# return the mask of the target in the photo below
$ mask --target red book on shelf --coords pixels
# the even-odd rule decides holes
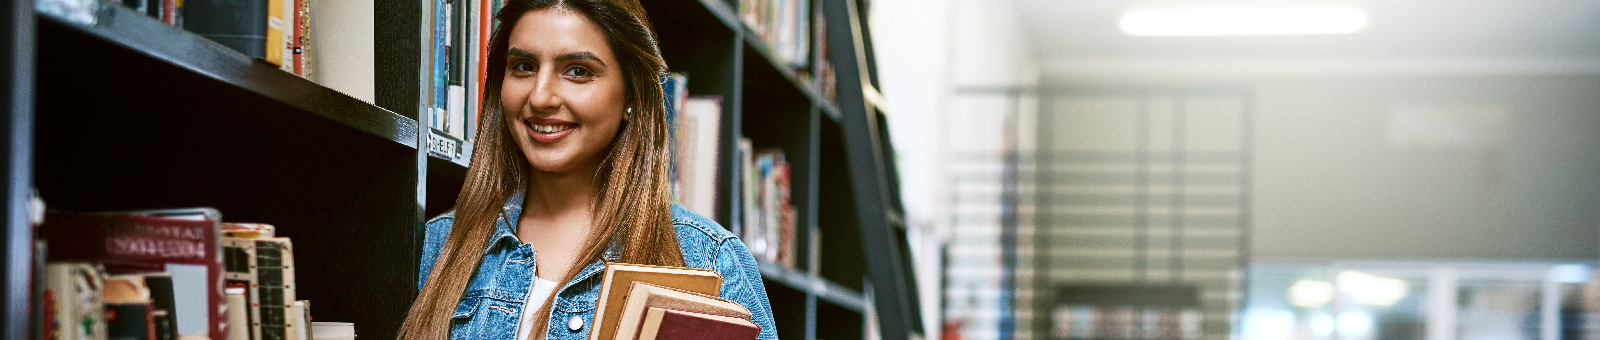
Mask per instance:
[[[222,289],[223,265],[220,253],[220,213],[210,208],[138,211],[109,213],[74,213],[54,212],[48,213],[38,233],[49,243],[49,261],[100,262],[111,274],[129,274],[171,272],[174,290],[179,292],[204,291],[202,309],[185,309],[180,305],[174,318],[178,324],[179,335],[226,339],[224,314],[226,304]]]
[[[747,340],[756,339],[759,334],[760,327],[749,320],[734,317],[715,315],[652,307],[647,311],[638,340]]]

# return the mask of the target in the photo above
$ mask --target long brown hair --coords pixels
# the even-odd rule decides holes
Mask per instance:
[[[454,223],[426,282],[410,309],[399,335],[405,339],[443,339],[449,336],[451,315],[477,268],[504,203],[519,190],[527,187],[529,166],[504,123],[500,92],[505,72],[509,35],[525,12],[555,7],[574,11],[600,27],[619,62],[624,80],[627,107],[633,108],[596,172],[591,230],[574,264],[558,283],[563,285],[614,244],[618,248],[621,262],[661,265],[683,266],[683,259],[670,219],[670,197],[668,191],[668,134],[661,85],[658,78],[667,69],[648,18],[637,0],[508,0],[496,16],[501,25],[493,33],[488,51],[487,74],[476,146],[462,189],[456,201]],[[534,329],[538,337],[543,337],[554,295],[539,308]]]

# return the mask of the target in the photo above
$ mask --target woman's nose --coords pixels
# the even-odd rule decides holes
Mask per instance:
[[[560,107],[562,103],[562,99],[556,88],[558,79],[554,74],[548,73],[542,73],[538,75],[537,80],[532,88],[528,98],[529,105],[534,109],[538,111],[545,111],[554,109]]]

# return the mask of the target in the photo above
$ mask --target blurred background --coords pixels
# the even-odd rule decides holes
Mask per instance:
[[[1576,0],[1240,1],[872,0],[870,18],[900,175],[927,336],[941,339],[1600,339],[1600,284],[1595,269],[1600,256],[1600,2]]]

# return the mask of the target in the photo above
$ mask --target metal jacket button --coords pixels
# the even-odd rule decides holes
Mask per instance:
[[[568,322],[568,326],[569,330],[575,332],[581,330],[583,326],[583,321],[580,316],[575,315],[570,318]]]

